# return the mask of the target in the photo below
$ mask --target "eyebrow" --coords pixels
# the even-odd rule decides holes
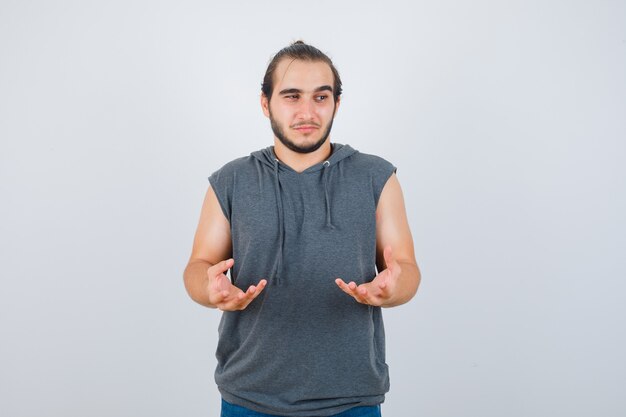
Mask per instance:
[[[292,88],[288,88],[290,89],[285,89],[280,91],[279,93],[280,95],[289,94],[294,94],[298,93],[298,94],[302,93],[302,89]],[[315,92],[328,91],[333,92],[333,91],[332,87],[328,85],[324,85],[316,88],[312,91]]]

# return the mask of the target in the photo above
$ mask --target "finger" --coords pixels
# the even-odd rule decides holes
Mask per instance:
[[[232,258],[219,262],[208,269],[209,278],[211,278],[220,275],[218,274],[222,274],[232,267],[234,263],[234,260],[235,259]]]
[[[238,295],[238,303],[241,304],[246,304],[250,302],[254,297],[254,296],[257,291],[257,287],[253,285],[251,285],[246,291],[239,294]]]
[[[336,277],[335,282],[339,287],[344,287],[348,285],[340,278],[337,278]]]
[[[390,269],[386,269],[380,273],[375,279],[372,283],[375,283],[378,288],[383,291],[388,290],[390,282],[390,280],[392,277],[392,272]]]
[[[371,289],[372,285],[373,284],[369,283],[359,285],[355,290],[356,295],[357,293],[357,300],[361,303],[369,305],[376,305],[376,299]]]
[[[258,284],[254,293],[252,299],[256,298],[263,290],[266,286],[267,284],[267,280],[263,279],[258,283]]]
[[[209,285],[210,291],[216,292],[221,291],[221,292],[226,291],[226,296],[230,292],[232,284],[226,275],[222,274],[213,277],[213,279],[209,279]]]
[[[241,309],[245,309],[262,291],[265,286],[266,285],[261,283],[257,286],[251,286],[248,290],[246,294],[246,299],[241,302],[239,308]]]
[[[210,294],[209,301],[213,304],[217,306],[218,304],[222,303],[227,299],[229,295],[229,291],[216,289],[216,290],[211,293]]]
[[[364,301],[361,301],[362,303],[374,306],[378,306],[381,304],[379,298],[368,290],[368,284],[363,284],[358,287],[359,298]]]
[[[347,285],[342,279],[337,279],[336,282],[344,292],[351,296],[358,302],[364,304],[369,304],[367,286],[372,284],[363,284],[359,287],[353,280]]]
[[[356,289],[356,285],[352,282],[351,281],[352,287],[348,284],[344,282],[341,278],[337,278],[335,281],[338,286],[345,292],[348,294],[353,296],[356,295],[354,291]]]
[[[245,294],[246,298],[250,298],[250,300],[254,299],[265,287],[267,283],[266,279],[262,279],[256,286],[254,285],[250,285]]]
[[[217,304],[218,308],[223,311],[231,311],[240,310],[239,306],[241,302],[241,297],[245,297],[245,293],[238,288],[234,286],[233,287],[226,297],[224,297],[221,303]]]
[[[249,286],[245,293],[243,291],[237,294],[237,298],[234,302],[232,308],[238,310],[242,310],[246,308],[263,290],[267,284],[267,280],[262,279],[257,286],[253,285]]]
[[[369,302],[372,295],[372,294],[368,289],[366,285],[367,284],[363,284],[359,286],[358,286],[356,290],[357,293],[362,300]]]
[[[390,297],[391,295],[392,287],[388,281],[387,279],[384,279],[377,284],[377,297],[379,298],[386,299]],[[387,278],[390,278],[389,274],[388,276],[387,274]]]
[[[340,288],[343,291],[347,294],[355,298],[358,296],[353,289],[351,289],[349,285],[342,280],[341,278],[336,278],[335,282]]]
[[[367,283],[359,285],[352,281],[348,285],[354,296],[359,302],[365,304],[370,304],[368,299],[369,293],[367,287],[372,284]]]

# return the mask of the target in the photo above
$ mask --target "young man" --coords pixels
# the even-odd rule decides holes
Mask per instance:
[[[262,87],[261,106],[274,131],[274,145],[228,163],[209,176],[210,186],[206,194],[190,260],[184,272],[185,286],[191,298],[202,305],[222,310],[215,377],[222,397],[222,417],[243,416],[380,416],[380,406],[389,387],[381,307],[392,307],[408,302],[416,293],[420,280],[402,194],[393,165],[380,157],[360,153],[347,145],[329,142],[332,123],[340,103],[341,79],[330,59],[318,49],[299,41],[279,51],[269,64]]]

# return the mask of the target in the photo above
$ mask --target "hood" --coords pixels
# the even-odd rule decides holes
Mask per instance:
[[[268,281],[272,285],[282,285],[282,270],[284,246],[284,234],[285,232],[283,202],[280,184],[280,171],[288,171],[297,172],[290,167],[282,162],[276,157],[273,146],[251,153],[251,155],[265,165],[272,169],[274,177],[279,229],[279,244],[272,274]],[[328,190],[328,174],[339,162],[357,152],[357,151],[348,145],[331,143],[332,151],[330,157],[326,160],[310,167],[299,174],[304,174],[316,172],[323,170],[322,177],[322,181],[324,185],[324,190],[326,213],[326,222],[324,227],[331,229],[335,229],[331,217],[331,203]]]

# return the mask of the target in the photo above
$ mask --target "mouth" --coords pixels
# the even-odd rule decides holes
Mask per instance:
[[[292,128],[295,130],[302,133],[309,133],[314,131],[315,130],[319,129],[319,127],[314,125],[299,125]]]

